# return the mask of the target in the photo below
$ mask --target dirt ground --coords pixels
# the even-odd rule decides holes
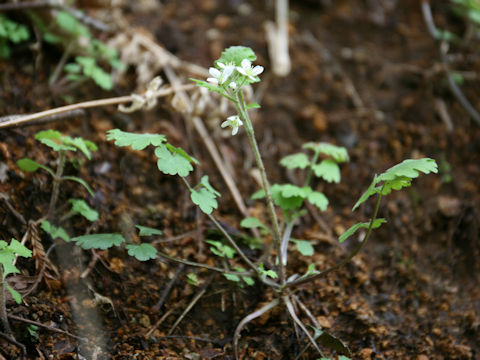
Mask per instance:
[[[306,141],[325,141],[347,147],[351,162],[342,166],[342,182],[338,185],[316,184],[331,201],[326,213],[308,213],[294,232],[294,238],[310,240],[316,250],[312,258],[293,254],[291,272],[304,273],[311,261],[320,269],[332,265],[347,255],[356,238],[339,245],[335,238],[357,221],[367,221],[373,210],[370,202],[352,214],[351,208],[376,174],[407,158],[433,157],[439,165],[439,174],[422,176],[407,190],[390,195],[381,204],[380,215],[389,221],[376,232],[363,253],[340,270],[301,289],[297,294],[325,329],[349,346],[353,359],[480,359],[480,190],[480,129],[450,91],[438,45],[427,31],[418,0],[388,0],[291,1],[289,30],[292,70],[286,78],[275,77],[271,72],[263,22],[274,19],[273,1],[216,0],[123,2],[119,9],[130,30],[145,34],[181,60],[208,68],[226,46],[237,45],[251,46],[265,70],[260,84],[253,86],[262,107],[254,113],[256,133],[271,182],[301,181],[298,174],[279,167],[280,158],[298,151]],[[60,243],[48,257],[59,270],[57,275],[50,267],[21,305],[9,302],[10,324],[17,340],[26,346],[29,359],[233,359],[232,337],[239,320],[273,298],[272,291],[262,286],[240,288],[220,275],[158,259],[140,263],[120,248],[91,252]],[[134,224],[160,228],[164,235],[148,238],[160,250],[171,255],[216,266],[221,264],[204,243],[206,238],[218,236],[212,223],[193,206],[181,181],[158,172],[152,151],[137,152],[113,146],[104,133],[111,129],[165,134],[171,143],[186,150],[202,162],[194,176],[209,175],[212,183],[222,194],[216,216],[235,235],[242,217],[200,136],[167,97],[153,110],[121,115],[114,107],[87,110],[84,114],[44,123],[32,123],[0,130],[0,239],[22,239],[28,229],[30,249],[34,240],[48,250],[53,239],[32,223],[45,215],[50,202],[51,180],[46,173],[24,173],[14,164],[25,156],[52,165],[56,156],[32,138],[37,131],[53,128],[71,136],[80,136],[95,142],[100,148],[81,168],[69,163],[65,172],[85,179],[95,191],[95,198],[73,183],[62,186],[60,204],[72,197],[85,198],[101,215],[93,225],[84,220],[70,220],[66,226],[70,233],[120,232],[135,239]],[[62,50],[47,46],[37,52],[27,45],[17,45],[9,59],[0,61],[0,116],[32,113],[67,104],[65,94],[75,102],[125,95],[137,90],[137,78],[133,66],[111,91],[103,91],[90,82],[61,92],[48,86],[48,80],[62,55]],[[240,341],[240,352],[245,359],[319,359],[305,338],[298,339],[292,322],[281,307],[246,326]],[[251,174],[252,158],[244,132],[232,138],[219,131],[220,117],[203,118],[250,210],[265,214],[264,205],[247,199],[258,188]],[[451,68],[471,74],[460,87],[475,108],[480,112],[480,60],[477,43],[453,46],[449,53],[457,56]],[[450,10],[448,2],[431,2],[436,25],[460,34],[465,32],[464,24]],[[34,259],[18,260],[22,273],[12,278],[17,290],[27,290],[38,278]],[[19,347],[0,338],[0,359],[20,359]],[[102,16],[101,1],[81,2],[91,16]],[[15,316],[44,324],[32,335],[24,321],[15,320]],[[187,274],[195,271],[201,283],[197,286],[187,283]],[[182,84],[195,74],[175,69]],[[324,352],[336,359],[336,351],[325,345]],[[151,71],[167,80],[166,69]],[[184,310],[199,296],[191,310],[183,317]],[[118,34],[99,34],[106,39]],[[250,250],[252,259],[259,254]]]

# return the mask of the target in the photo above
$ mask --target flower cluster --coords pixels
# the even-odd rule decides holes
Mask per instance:
[[[222,87],[228,83],[228,87],[235,92],[244,82],[246,77],[250,81],[256,81],[258,75],[264,71],[263,67],[259,65],[253,67],[251,61],[248,59],[243,59],[240,64],[240,66],[236,66],[232,63],[225,64],[219,61],[216,64],[218,68],[214,67],[209,67],[209,74],[212,76],[207,78],[207,82],[213,85]],[[228,127],[232,128],[232,136],[238,133],[238,128],[244,124],[238,115],[234,115],[227,118],[221,125],[222,128]],[[236,73],[241,76],[235,77]]]

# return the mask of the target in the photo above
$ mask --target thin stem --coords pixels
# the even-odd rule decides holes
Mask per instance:
[[[252,276],[252,272],[240,272],[230,271],[200,263],[194,262],[173,257],[165,253],[159,251],[157,252],[159,256],[168,260],[172,261],[189,266],[193,267],[202,268],[217,272],[224,274],[226,274],[235,275],[240,277],[245,276]]]
[[[283,233],[281,245],[281,255],[280,259],[284,266],[288,265],[287,264],[287,255],[288,245],[290,238],[295,222],[296,218],[294,219],[289,221],[286,226]]]
[[[266,313],[275,307],[280,303],[278,298],[272,301],[258,310],[248,315],[241,320],[236,329],[234,333],[233,344],[235,359],[239,360],[238,351],[238,341],[240,337],[240,334],[245,325],[256,318]]]
[[[66,155],[64,150],[60,150],[59,153],[59,162],[57,166],[57,170],[55,175],[53,179],[53,184],[52,195],[50,201],[49,209],[48,211],[47,218],[51,218],[52,217],[55,210],[55,206],[58,199],[60,184],[66,159]]]
[[[236,92],[237,100],[235,103],[238,110],[245,124],[245,129],[255,156],[256,162],[261,174],[262,182],[266,197],[271,221],[273,229],[273,238],[275,249],[277,253],[277,256],[280,260],[281,252],[281,238],[279,225],[271,192],[266,172],[254,133],[254,129],[248,113],[242,91]],[[285,276],[284,267],[281,259],[279,262],[279,276],[281,285],[285,283]]]
[[[320,152],[316,151],[314,155],[311,162],[307,175],[305,179],[304,186],[309,186],[311,179],[313,171],[313,165],[315,165],[318,159]]]
[[[351,254],[339,263],[329,268],[314,275],[304,278],[300,278],[289,283],[285,284],[285,288],[289,288],[296,287],[303,284],[310,282],[323,276],[338,269],[343,266],[347,263],[361,251],[365,246],[370,236],[373,229],[373,225],[375,220],[376,220],[382,195],[383,187],[378,194],[373,215],[370,221],[368,229],[366,234],[364,238],[360,244],[355,248]]]
[[[0,264],[0,318],[2,322],[5,331],[10,337],[14,337],[13,336],[11,329],[9,325],[6,307],[6,278],[4,278],[4,272],[3,265]]]

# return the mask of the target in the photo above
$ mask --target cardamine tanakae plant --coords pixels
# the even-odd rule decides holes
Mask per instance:
[[[115,141],[116,146],[141,150],[153,145],[159,171],[167,175],[177,175],[190,193],[191,200],[213,223],[223,238],[219,240],[207,240],[212,252],[222,259],[223,268],[216,267],[173,257],[146,244],[135,246],[144,246],[149,259],[158,256],[190,266],[205,268],[222,273],[230,280],[247,285],[254,285],[254,280],[258,280],[274,292],[273,300],[242,319],[236,328],[233,338],[234,357],[239,358],[238,344],[241,332],[247,323],[278,306],[283,305],[296,326],[302,331],[319,354],[324,356],[319,344],[332,347],[337,353],[350,356],[350,349],[339,340],[321,328],[314,316],[295,293],[298,288],[332,272],[348,262],[365,247],[373,231],[387,221],[378,217],[381,199],[392,192],[410,186],[412,181],[422,173],[437,173],[437,162],[429,158],[406,160],[375,176],[369,187],[354,206],[353,210],[372,197],[376,198],[373,214],[368,221],[355,224],[338,238],[341,243],[361,228],[367,229],[365,236],[349,255],[332,267],[317,270],[312,262],[305,274],[290,273],[288,266],[288,245],[293,242],[302,255],[312,255],[314,250],[309,242],[291,238],[292,231],[299,218],[306,212],[303,208],[306,201],[323,211],[328,207],[328,200],[324,194],[314,189],[311,181],[313,176],[330,183],[340,182],[340,164],[348,161],[349,157],[345,148],[326,143],[309,142],[302,147],[312,155],[303,152],[287,156],[279,163],[289,169],[306,170],[305,182],[300,186],[293,184],[270,184],[256,140],[253,126],[248,110],[261,107],[255,103],[247,104],[243,91],[245,86],[259,82],[263,67],[251,65],[256,59],[254,52],[247,47],[236,46],[226,49],[209,70],[211,76],[206,81],[193,79],[197,84],[228,99],[235,107],[236,113],[228,117],[220,126],[231,128],[233,137],[243,128],[251,146],[262,181],[262,189],[253,195],[253,199],[265,199],[269,223],[265,224],[255,217],[244,218],[239,225],[245,228],[257,228],[262,235],[271,237],[274,248],[264,247],[266,253],[255,259],[251,259],[242,248],[244,244],[236,240],[215,217],[213,212],[218,206],[219,192],[210,184],[208,175],[203,176],[197,185],[192,185],[189,176],[199,162],[180,148],[168,143],[166,137],[160,134],[133,134],[116,129],[108,131],[106,139]],[[126,240],[119,234],[96,234],[104,237],[115,236],[116,241],[111,241],[109,245],[118,245]],[[311,330],[300,320],[298,311],[302,311],[311,322]],[[90,235],[89,246],[96,247],[95,235]],[[196,283],[196,277],[190,276],[188,282]],[[273,258],[266,269],[265,259]]]

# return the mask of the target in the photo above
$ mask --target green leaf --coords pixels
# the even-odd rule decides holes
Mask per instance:
[[[154,228],[142,226],[140,225],[136,225],[137,229],[139,229],[139,236],[147,236],[158,235],[162,235],[163,233],[162,231]]]
[[[313,191],[308,195],[307,200],[312,204],[319,208],[321,211],[325,211],[327,209],[329,202],[325,195],[321,192]]]
[[[310,242],[305,240],[290,239],[291,241],[295,243],[298,251],[304,256],[312,256],[314,253],[314,249]]]
[[[12,296],[14,300],[15,300],[17,304],[21,304],[22,300],[22,298],[21,294],[12,288],[9,284],[5,282],[6,287]]]
[[[359,206],[366,201],[373,195],[379,193],[380,189],[376,188],[376,185],[378,181],[378,176],[376,175],[375,174],[374,178],[369,186],[356,203],[352,209],[353,212]]]
[[[262,107],[257,103],[253,102],[254,103],[251,103],[247,105],[247,109],[254,109]]]
[[[274,184],[271,188],[271,193],[274,203],[279,206],[284,210],[293,210],[301,206],[305,198],[305,191],[302,191],[302,188],[297,187],[293,185],[289,184],[282,185],[278,184]],[[284,190],[286,190],[285,192],[287,196],[284,195]],[[298,196],[294,196],[294,194],[299,194]]]
[[[346,148],[322,142],[317,143],[313,142],[310,142],[303,145],[303,149],[310,149],[317,153],[321,153],[328,156],[332,157],[337,163],[345,162],[349,161],[349,157]]]
[[[60,179],[64,180],[68,180],[76,182],[82,185],[89,193],[92,197],[95,197],[95,194],[92,189],[83,179],[73,176],[64,176]]]
[[[91,77],[98,86],[105,90],[111,90],[113,87],[113,80],[111,75],[103,70],[100,66],[95,66],[92,71]]]
[[[202,188],[197,191],[192,188],[190,196],[193,203],[199,206],[202,211],[207,214],[211,214],[213,210],[217,208],[218,204],[215,195],[209,191],[205,188]]]
[[[280,162],[281,165],[289,169],[293,169],[297,168],[304,169],[310,165],[310,161],[307,155],[303,153],[299,153],[295,154],[289,155],[283,158]]]
[[[36,134],[34,137],[35,139],[39,141],[43,139],[49,139],[54,140],[61,141],[63,135],[58,131],[49,129],[51,130],[44,130],[37,133]]]
[[[200,184],[201,185],[206,188],[206,189],[217,197],[219,197],[222,195],[212,187],[209,182],[209,176],[205,175],[203,176],[202,176]]]
[[[70,236],[68,235],[64,228],[60,227],[61,226],[57,227],[53,225],[47,220],[42,220],[41,224],[41,228],[46,232],[52,237],[52,239],[60,238],[67,242],[71,240]]]
[[[39,141],[43,144],[51,148],[55,151],[57,152],[62,151],[74,151],[74,153],[77,149],[75,147],[63,144],[51,139],[40,139]]]
[[[311,188],[307,186],[305,187],[299,187],[295,185],[289,184],[283,184],[285,185],[281,185],[281,190],[282,196],[287,197],[285,198],[295,197],[299,197],[305,200],[312,191]]]
[[[115,145],[120,147],[125,146],[131,146],[135,150],[142,150],[150,145],[159,146],[166,141],[166,137],[161,134],[151,134],[147,133],[143,134],[138,134],[127,132],[122,131],[118,129],[114,129],[107,131],[107,140],[115,140]]]
[[[95,151],[99,148],[92,142],[84,139],[80,137],[72,138],[68,136],[64,136],[63,139],[63,143],[67,145],[71,145],[77,148],[90,160],[91,158],[91,152],[89,151]]]
[[[178,152],[172,153],[164,146],[160,146],[155,149],[155,154],[158,158],[157,165],[158,169],[165,174],[172,175],[177,175],[184,177],[188,175],[192,170],[193,172],[193,167],[188,159]]]
[[[240,66],[243,59],[247,59],[252,62],[256,60],[256,56],[252,49],[247,47],[241,46],[231,46],[223,51],[220,58],[215,62],[220,62],[224,64],[228,64],[232,63],[236,66]]]
[[[99,217],[99,216],[98,212],[92,209],[84,200],[80,199],[70,199],[68,200],[72,205],[72,209],[70,210],[74,213],[77,213],[81,215],[91,222],[97,221]]]
[[[214,246],[209,249],[216,255],[222,257],[226,257],[229,259],[233,259],[236,253],[235,249],[227,245],[226,245],[219,241],[210,240],[206,240],[206,242]]]
[[[176,153],[180,155],[190,162],[190,163],[199,164],[199,161],[194,158],[187,153],[181,148],[179,147],[175,147],[172,145],[168,143],[165,144],[165,145],[171,153]]]
[[[265,192],[262,188],[251,195],[251,199],[254,200],[259,200],[265,198]]]
[[[405,160],[401,163],[394,166],[378,176],[377,183],[381,181],[388,181],[395,180],[401,177],[404,177],[412,179],[418,177],[420,172],[427,174],[432,172],[437,174],[438,170],[437,164],[434,159],[426,158],[420,159],[409,159]]]
[[[84,249],[100,249],[104,250],[113,246],[118,246],[122,244],[125,240],[121,234],[117,233],[106,233],[102,234],[92,234],[75,237],[70,240],[75,241],[77,245],[82,247]]]
[[[271,232],[270,229],[261,222],[258,218],[254,217],[248,217],[246,218],[245,218],[241,221],[240,226],[246,228],[258,228],[262,229],[262,231],[266,233],[270,233]]]
[[[314,164],[312,167],[314,174],[318,177],[322,178],[326,181],[330,183],[332,182],[339,183],[341,177],[340,173],[340,169],[337,163],[330,159],[325,159],[318,164]]]
[[[339,237],[339,241],[340,243],[344,242],[347,238],[354,234],[358,229],[363,228],[368,229],[370,225],[370,222],[364,222],[362,223],[358,223],[352,226],[347,230]],[[382,224],[387,222],[386,220],[382,218],[377,218],[379,219],[375,219],[372,225],[372,229],[374,229],[379,228]]]
[[[400,177],[398,178],[390,181],[386,181],[382,187],[381,188],[380,186],[382,195],[388,195],[393,190],[399,190],[405,187],[409,187],[411,184],[412,179],[405,177]]]
[[[17,161],[17,165],[21,170],[29,172],[34,172],[38,170],[38,168],[42,167],[42,165],[28,158],[24,158]]]
[[[90,33],[87,27],[83,25],[72,15],[68,12],[64,11],[59,11],[56,18],[57,24],[65,30],[73,35],[80,36],[85,36],[90,37]]]
[[[260,263],[258,268],[261,274],[275,279],[275,278],[279,278],[278,277],[277,273],[273,270],[265,270],[264,265],[263,263]]]
[[[226,279],[233,282],[240,282],[241,280],[239,276],[233,274],[229,274],[225,273],[223,274]]]
[[[187,283],[191,284],[189,285],[197,286],[199,285],[199,281],[197,275],[194,273],[189,273],[186,275],[187,279]]]
[[[129,255],[134,257],[138,260],[141,261],[145,261],[156,258],[157,252],[156,248],[152,245],[147,243],[144,243],[139,245],[135,244],[129,244],[126,246]]]
[[[13,251],[16,255],[28,258],[32,256],[32,251],[30,250],[18,241],[17,240],[12,238],[10,243],[8,247],[9,247],[9,249]]]
[[[222,95],[226,94],[225,93],[225,90],[217,86],[212,84],[205,81],[192,78],[190,78],[190,80],[195,82],[197,85],[198,86],[207,88],[210,91],[216,92]]]

